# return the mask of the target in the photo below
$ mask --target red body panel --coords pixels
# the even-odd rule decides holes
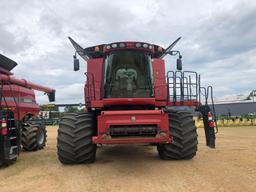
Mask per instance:
[[[152,62],[153,73],[154,87],[155,100],[158,101],[166,101],[167,99],[167,87],[165,73],[165,65],[164,60],[160,59],[153,59]]]
[[[14,112],[14,116],[16,120],[21,120],[27,115],[35,116],[38,115],[39,111],[39,105],[36,103],[34,89],[40,91],[42,91],[49,94],[53,92],[55,92],[55,90],[47,87],[30,82],[23,79],[17,79],[13,76],[4,74],[0,74],[0,79],[2,83],[3,92],[2,99],[0,102],[0,106],[4,108],[12,110]]]
[[[89,94],[88,91],[89,90],[93,95],[95,100],[100,100],[101,94],[100,89],[101,91],[103,72],[103,60],[104,62],[103,58],[100,58],[96,59],[92,59],[88,60],[87,64],[87,68],[88,78],[86,83],[92,83],[92,79],[90,78],[93,78],[94,84],[94,91],[92,85],[85,84],[87,85],[84,86],[89,86],[89,89],[88,89],[85,87],[85,97],[92,96],[92,94]],[[94,96],[94,92],[95,90],[95,94]],[[93,76],[91,75],[92,73],[93,75]]]
[[[157,138],[146,138],[148,137],[142,138],[135,138],[137,137],[132,138],[114,139],[104,139],[104,137],[100,136],[94,136],[93,139],[93,143],[96,144],[130,144],[147,143],[171,143],[172,141],[172,137],[168,135]]]
[[[35,116],[39,113],[39,105],[36,103],[34,90],[11,84],[13,85],[3,85],[3,95],[2,100],[0,105],[4,108],[7,108],[13,111],[15,119],[20,120],[21,120],[28,114]]]
[[[13,77],[8,75],[0,74],[0,80],[10,82],[12,84],[13,84],[25,87],[30,89],[34,89],[40,91],[42,91],[46,93],[50,93],[55,91],[56,90],[40,85],[27,81],[23,79],[17,79]]]
[[[160,47],[153,46],[151,49],[135,48],[135,43],[133,42],[126,43],[126,47],[115,48],[108,45],[104,46],[103,50],[103,54],[101,58],[92,58],[87,61],[87,71],[86,73],[87,77],[84,90],[85,92],[85,103],[88,110],[97,111],[97,133],[93,138],[93,143],[98,144],[116,144],[139,143],[165,143],[172,142],[172,137],[169,131],[168,113],[160,110],[167,106],[197,106],[198,102],[185,101],[181,103],[177,102],[175,103],[170,101],[167,89],[167,85],[165,68],[165,64],[163,59],[153,57],[154,51],[158,51],[159,55],[163,49]],[[104,59],[107,54],[113,51],[118,51],[125,50],[129,50],[149,52],[152,56],[152,74],[154,93],[154,98],[104,98],[102,92],[104,89],[104,80],[103,78],[105,74],[104,67]],[[106,106],[123,107],[122,110],[115,110],[107,111]],[[153,130],[153,132],[148,134],[138,133],[137,130],[142,130],[145,129]],[[141,110],[127,110],[130,106],[136,107],[142,105]],[[160,109],[158,110],[150,110],[154,106]],[[113,133],[117,130],[118,134]],[[96,48],[101,50],[103,49],[98,47]],[[129,131],[133,132],[131,135]]]
[[[114,98],[112,99],[103,99],[103,104],[104,106],[117,105],[155,105],[155,98]]]
[[[110,106],[123,105],[121,106],[130,105],[153,105],[154,107],[155,103],[156,105],[155,98],[110,98],[112,99],[95,100],[91,101],[91,106],[97,108],[101,108],[105,106]]]
[[[102,111],[101,114],[97,117],[98,125],[98,132],[97,136],[93,137],[93,143],[109,144],[120,143],[120,144],[129,143],[148,143],[171,142],[171,139],[169,135],[168,114],[161,110],[131,110],[127,111]],[[121,126],[123,125],[129,125],[133,126],[140,125],[156,125],[159,130],[159,132],[164,133],[159,137],[153,137],[147,138],[141,137],[131,138],[133,137],[127,138],[120,138],[106,139],[107,129],[111,126]]]

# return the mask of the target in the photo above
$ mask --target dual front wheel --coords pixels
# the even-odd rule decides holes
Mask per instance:
[[[97,146],[92,143],[92,138],[96,133],[96,120],[95,116],[91,113],[68,113],[61,119],[58,131],[57,144],[58,157],[61,163],[66,164],[92,163],[95,161],[96,151]],[[169,129],[171,134],[173,138],[173,142],[165,144],[158,144],[157,148],[160,158],[166,160],[174,160],[189,159],[193,158],[196,154],[197,148],[197,135],[196,128],[194,123],[192,114],[188,112],[182,111],[171,111],[168,113],[169,119]]]

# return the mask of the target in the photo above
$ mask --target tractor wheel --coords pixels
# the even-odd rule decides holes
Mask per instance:
[[[198,140],[197,139],[197,133],[195,123],[194,123],[192,114],[190,112],[182,111],[171,111],[168,113],[169,119],[169,126],[170,134],[171,134],[173,138],[173,142],[172,143],[164,144],[158,144],[157,148],[160,158],[166,160],[172,160],[191,159],[196,155],[197,149]]]
[[[92,113],[87,112],[83,113],[68,113],[64,115],[60,121],[59,127],[58,131],[57,144],[58,157],[61,163],[66,164],[71,164],[92,163],[95,161],[96,151],[96,145],[92,143],[92,137],[95,133],[96,127],[95,121],[95,117]]]
[[[46,128],[44,125],[38,124],[25,124],[23,127],[21,135],[21,142],[22,146],[25,151],[34,151],[38,150],[43,149],[46,143],[46,136],[47,138],[46,132],[47,134]]]
[[[9,166],[15,163],[17,159],[17,156],[16,158],[9,160],[1,161],[0,164],[0,168],[4,168]]]

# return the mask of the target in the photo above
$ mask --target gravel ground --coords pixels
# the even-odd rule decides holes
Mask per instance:
[[[203,129],[198,129],[199,135],[199,150],[196,157],[192,160],[182,161],[164,161],[159,159],[155,146],[132,145],[106,146],[99,148],[97,152],[97,159],[94,164],[86,165],[65,166],[59,163],[56,154],[56,139],[57,131],[56,127],[48,127],[48,142],[47,146],[44,150],[36,152],[22,152],[17,162],[11,166],[0,170],[0,192],[43,192],[60,191],[77,192],[81,191],[85,192],[112,191],[126,191],[137,192],[145,191],[149,192],[174,191],[230,191],[256,191],[256,127],[252,127],[220,128],[220,132],[217,136],[217,149],[209,149],[205,145]]]

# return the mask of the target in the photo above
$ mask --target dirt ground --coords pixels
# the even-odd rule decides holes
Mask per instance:
[[[45,150],[30,153],[26,152],[22,152],[17,162],[11,166],[0,170],[0,192],[43,192],[60,191],[77,192],[81,191],[85,192],[112,191],[145,191],[149,192],[176,191],[235,191],[255,191],[256,187],[256,127],[224,128],[220,128],[220,132],[217,136],[217,149],[209,149],[205,145],[203,129],[198,129],[199,135],[199,150],[196,157],[192,160],[180,161],[164,161],[159,159],[155,147],[151,146],[121,145],[123,146],[105,146],[98,149],[97,154],[97,159],[94,164],[86,165],[64,166],[57,160],[56,151],[56,137],[57,131],[56,127],[48,127],[48,143]]]

